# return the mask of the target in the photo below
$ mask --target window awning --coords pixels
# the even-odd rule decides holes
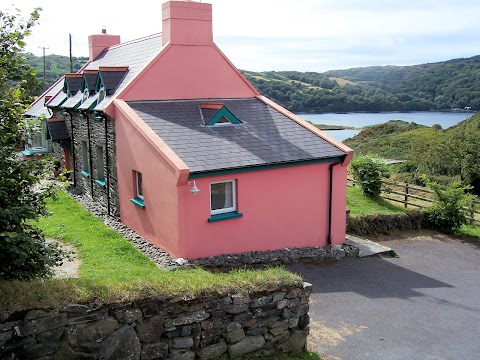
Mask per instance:
[[[58,118],[53,118],[49,119],[47,124],[49,135],[50,133],[50,138],[55,142],[59,142],[63,140],[71,140],[70,135],[65,123],[64,119]]]

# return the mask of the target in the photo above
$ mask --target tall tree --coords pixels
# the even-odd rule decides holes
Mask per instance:
[[[18,157],[19,145],[25,132],[24,112],[27,104],[30,100],[25,90],[31,71],[25,63],[25,59],[22,54],[25,46],[25,38],[31,34],[31,28],[38,22],[40,9],[36,8],[25,21],[18,10],[0,12],[0,180],[0,278],[24,280],[51,275],[51,266],[58,264],[61,259],[62,253],[56,245],[46,243],[41,231],[35,226],[32,220],[47,214],[45,199],[53,194],[51,187],[41,181],[45,166],[41,161],[23,161]]]

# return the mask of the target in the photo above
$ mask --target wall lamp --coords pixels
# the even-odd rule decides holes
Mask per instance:
[[[195,197],[199,191],[200,193],[200,189],[196,186],[196,182],[194,181],[193,181],[193,186],[191,190],[190,188],[190,192],[192,192]],[[187,183],[190,185],[191,183],[192,182]]]

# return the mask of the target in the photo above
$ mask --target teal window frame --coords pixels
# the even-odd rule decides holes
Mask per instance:
[[[225,107],[222,107],[207,123],[206,125],[209,126],[216,126],[214,125],[220,126],[234,124],[240,124],[241,122],[238,118]],[[225,118],[230,122],[228,123],[222,122],[218,122],[223,118]]]
[[[133,171],[134,187],[135,197],[129,200],[138,207],[145,208],[143,189],[143,182],[142,173],[138,171],[134,170]]]
[[[209,223],[238,218],[243,217],[243,213],[240,213],[236,211],[232,211],[234,212],[220,213],[222,214],[211,215],[211,216],[208,220]]]

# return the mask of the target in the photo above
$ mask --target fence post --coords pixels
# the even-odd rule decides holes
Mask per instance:
[[[405,199],[404,207],[407,208],[408,206],[408,197],[409,191],[408,182],[405,182],[405,194],[404,201]]]

